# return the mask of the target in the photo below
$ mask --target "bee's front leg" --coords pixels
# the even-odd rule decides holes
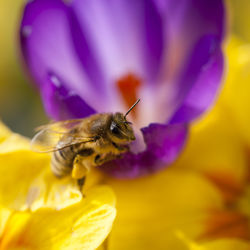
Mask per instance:
[[[84,185],[85,179],[86,176],[90,169],[88,165],[83,163],[84,160],[82,156],[78,155],[77,155],[74,160],[73,165],[72,172],[71,174],[73,179],[76,179],[80,188],[81,191],[83,186]]]
[[[87,164],[84,163],[84,158],[82,156],[78,155],[75,158],[73,163],[72,176],[73,179],[81,179],[88,173],[90,169],[87,165]]]
[[[130,148],[126,145],[119,145],[113,142],[112,144],[116,152],[116,154],[119,154],[127,152],[129,149]]]
[[[81,192],[82,192],[82,189],[84,185],[86,178],[86,176],[85,176],[82,178],[77,180],[77,183]]]
[[[118,151],[119,149],[120,153],[124,153],[128,151],[129,151],[129,147],[126,145],[122,145],[124,146],[119,146]]]

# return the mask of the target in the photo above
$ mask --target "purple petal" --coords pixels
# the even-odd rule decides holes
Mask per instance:
[[[192,53],[190,57],[184,65],[183,73],[181,74],[179,82],[179,90],[177,94],[177,98],[179,101],[179,106],[177,110],[171,120],[171,123],[176,123],[187,122],[195,118],[205,111],[209,107],[213,101],[220,85],[221,80],[224,66],[223,57],[219,42],[217,37],[211,36],[203,36],[194,48]]]
[[[147,146],[145,151],[136,155],[131,153],[126,153],[121,159],[115,160],[110,163],[105,164],[100,167],[100,169],[109,174],[119,178],[133,178],[141,176],[152,173],[156,171],[164,168],[175,160],[178,155],[180,151],[183,147],[186,139],[187,133],[187,127],[185,124],[171,125],[151,124],[147,127],[142,129],[143,134],[145,142]]]
[[[168,52],[166,56],[167,63],[164,68],[168,79],[171,81],[179,74],[182,63],[189,56],[189,52],[198,41],[202,37],[206,35],[214,35],[221,42],[224,35],[225,25],[225,12],[223,2],[222,0],[180,0],[176,1],[170,0],[156,0],[163,15],[166,16],[168,43]]]
[[[105,67],[105,72],[109,73],[109,78],[114,80],[118,77],[121,77],[129,73],[137,74],[140,78],[155,79],[161,63],[163,51],[165,44],[163,32],[163,22],[153,0],[144,1],[144,0],[131,1],[125,0],[111,0],[107,1],[99,0],[75,0],[72,4],[82,30],[82,36],[89,45],[91,44],[93,49],[98,53],[99,60]],[[81,49],[77,44],[77,40],[75,40],[77,49],[84,65],[88,60],[88,54],[85,53],[85,49]]]
[[[72,12],[70,7],[60,0],[35,0],[26,5],[21,26],[21,42],[23,54],[29,69],[39,88],[43,87],[47,80],[47,76],[50,72],[54,72],[59,78],[63,79],[67,85],[66,88],[79,94],[87,103],[96,108],[100,108],[100,112],[107,102],[104,80],[96,67],[96,80],[93,79],[93,73],[89,73],[89,68],[84,69],[76,51],[75,50],[75,44],[72,40],[72,32],[70,28],[72,20]],[[80,37],[79,30],[76,27],[74,37]],[[89,53],[90,58],[89,64],[94,64],[94,60]],[[100,104],[100,99],[102,100],[102,104]]]
[[[176,1],[170,0],[157,0],[155,1],[161,3],[162,11],[167,12],[169,24],[170,31],[174,33],[172,34],[180,37],[179,38],[186,36],[187,39],[192,39],[194,43],[196,39],[206,34],[218,36],[220,40],[222,39],[224,34],[225,23],[224,17],[225,17],[223,1],[221,0],[180,0]],[[182,42],[186,42],[186,40],[181,40]]]
[[[41,94],[45,108],[46,112],[52,119],[57,120],[63,120],[81,118],[86,117],[95,113],[97,113],[83,101],[81,97],[75,93],[65,88],[65,85],[61,79],[52,74],[48,74],[47,81],[42,85]]]

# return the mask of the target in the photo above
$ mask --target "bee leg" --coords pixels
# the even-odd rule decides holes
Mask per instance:
[[[82,160],[84,159],[79,155],[77,155],[74,160],[73,165],[72,174],[71,174],[73,179],[81,179],[86,176],[86,175],[89,171],[89,167],[85,164],[84,164]]]
[[[129,149],[130,148],[126,145],[124,146],[119,146],[118,151],[119,149],[120,153],[124,153],[128,151]]]
[[[89,167],[85,164],[83,164],[82,157],[79,155],[77,155],[74,160],[73,165],[72,173],[71,174],[73,179],[76,179],[80,188],[81,192],[85,181],[85,177],[89,171]]]
[[[82,192],[83,187],[86,179],[86,176],[85,176],[82,178],[77,180],[77,183],[81,192]]]
[[[109,241],[108,243],[109,239],[110,236],[107,236],[105,240],[103,242],[102,247],[103,245],[103,250],[108,250],[109,246]]]
[[[95,160],[95,164],[98,166],[103,164],[109,161],[116,159],[118,157],[115,155],[107,155],[103,156],[99,155],[96,155]]]
[[[117,154],[124,153],[128,151],[129,149],[130,148],[126,145],[119,145],[113,142],[112,143],[113,147],[117,150]]]

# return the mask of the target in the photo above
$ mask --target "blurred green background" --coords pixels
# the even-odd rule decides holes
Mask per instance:
[[[0,63],[0,119],[14,131],[27,136],[32,136],[34,133],[34,128],[42,124],[47,123],[48,120],[43,110],[39,95],[31,83],[24,69],[25,68],[23,64],[19,47],[19,41],[18,30],[23,8],[25,1],[23,0],[0,0],[0,26],[1,30],[0,43],[1,58]]]
[[[25,1],[21,0],[10,1],[4,0],[0,0],[0,25],[1,29],[0,44],[1,53],[0,68],[0,119],[13,130],[26,136],[32,136],[34,133],[34,128],[49,121],[45,114],[43,108],[38,92],[34,88],[25,72],[23,65],[19,48],[19,43],[18,30],[23,8]],[[250,0],[226,0],[229,12],[229,21],[228,30],[233,32],[246,41],[250,41],[250,19],[249,15],[250,11]]]

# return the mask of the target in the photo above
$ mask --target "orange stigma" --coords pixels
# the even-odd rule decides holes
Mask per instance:
[[[141,80],[136,76],[132,74],[128,74],[122,77],[123,78],[118,79],[117,84],[119,90],[127,106],[127,108],[129,108],[135,103],[138,98],[137,95],[137,91],[138,89],[141,85]],[[135,109],[130,112],[134,115],[135,115],[136,109]]]

